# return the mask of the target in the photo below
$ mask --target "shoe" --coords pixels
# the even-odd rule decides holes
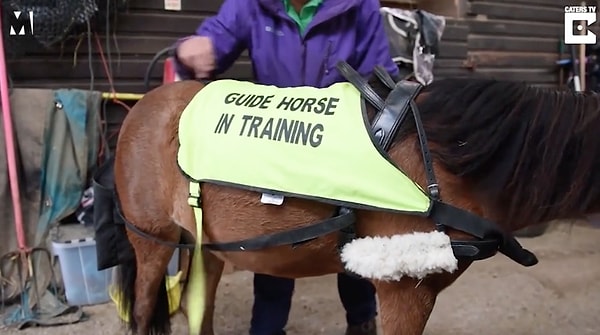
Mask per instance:
[[[273,333],[271,334],[274,335],[286,335],[286,332],[283,330],[281,330],[281,331]],[[252,333],[249,334],[252,335]]]
[[[355,325],[349,325],[346,330],[345,335],[377,335],[377,331],[376,320],[372,319],[368,321],[361,324]]]

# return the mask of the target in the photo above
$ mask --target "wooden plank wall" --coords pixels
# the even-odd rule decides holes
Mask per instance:
[[[554,65],[558,55],[558,43],[562,30],[563,0],[470,0],[467,7],[468,16],[464,19],[448,18],[434,72],[437,78],[473,75],[489,76],[501,79],[522,80],[536,84],[555,85],[558,80]],[[170,45],[178,38],[193,32],[203,19],[217,12],[222,0],[203,1],[182,0],[182,12],[164,11],[164,0],[131,0],[127,11],[118,16],[116,26],[117,34],[108,38],[113,75],[116,90],[123,92],[143,93],[143,77],[147,66],[156,52]],[[90,88],[90,77],[93,72],[95,90],[109,91],[109,86],[99,49],[94,40],[91,41],[91,63],[88,54],[87,39],[80,42],[76,40],[67,41],[62,49],[58,46],[51,50],[38,50],[18,59],[8,60],[9,71],[17,87],[61,87]],[[224,76],[250,80],[252,76],[251,63],[245,54]],[[152,76],[154,86],[161,81],[162,61],[154,69]],[[107,40],[101,33],[99,37],[106,58]],[[383,5],[391,5],[384,1]]]
[[[461,5],[446,13],[460,18],[447,17],[446,28],[443,35],[439,54],[435,62],[434,73],[436,79],[460,76],[489,76],[501,79],[518,80],[546,86],[556,87],[558,80],[554,64],[558,56],[558,45],[562,30],[564,0],[450,0],[444,5],[438,0],[429,2],[441,10],[453,4]],[[176,39],[193,32],[203,19],[216,13],[223,0],[182,0],[182,11],[164,11],[164,0],[130,0],[128,10],[117,17],[115,37],[98,35],[106,59],[108,41],[115,89],[120,92],[144,93],[143,79],[147,66],[156,52],[172,44]],[[51,50],[37,50],[17,59],[8,59],[8,69],[16,87],[76,88],[89,89],[91,73],[94,78],[93,90],[109,91],[109,85],[98,47],[93,39],[90,47],[92,52],[88,55],[88,43],[85,39],[80,42],[76,40],[67,41],[62,47],[58,46]],[[223,77],[252,80],[251,63],[245,53]],[[126,112],[118,105],[109,103],[106,115],[110,134],[116,134]],[[426,0],[383,0],[381,5],[414,8]],[[162,77],[162,61],[156,65],[152,74],[152,86],[158,85]],[[112,135],[110,143],[113,148],[116,136]],[[468,17],[461,17],[465,10]]]
[[[507,80],[523,81],[542,86],[556,87],[558,83],[558,72],[554,62],[559,58],[559,45],[563,32],[563,16],[564,0],[470,0],[466,20],[469,28],[467,64],[473,67],[475,75]]]
[[[466,77],[471,75],[471,70],[467,67],[465,62],[468,54],[468,40],[469,28],[465,20],[446,18],[446,25],[441,40],[439,53],[434,64],[434,79],[439,79],[451,77]]]
[[[114,87],[117,92],[145,93],[143,80],[147,67],[155,54],[162,49],[171,45],[179,38],[193,33],[202,20],[216,14],[223,0],[202,1],[192,0],[182,0],[182,11],[164,11],[164,0],[130,0],[128,10],[118,15],[116,22],[116,35],[107,37],[110,46],[106,47],[107,39],[102,32],[98,34],[104,58],[112,65]],[[88,54],[88,41],[72,39],[50,50],[41,49],[33,51],[18,59],[8,59],[8,68],[15,87],[68,88],[94,89],[106,92],[110,92],[110,87],[97,44],[93,38],[90,45],[92,52]],[[118,132],[126,112],[123,106],[107,101],[104,114],[110,150],[114,149]],[[245,53],[222,77],[252,80],[251,63]],[[163,59],[155,65],[152,74],[151,88],[157,86],[162,82]],[[95,82],[90,87],[91,73]],[[107,52],[110,47],[110,58]],[[130,106],[135,102],[127,102]]]
[[[119,92],[144,93],[143,80],[146,69],[155,53],[171,45],[179,38],[193,33],[203,19],[216,13],[223,0],[206,1],[182,0],[182,11],[164,11],[164,0],[131,0],[127,11],[117,17],[115,34],[106,38],[103,33],[99,33],[99,40],[107,63],[109,58],[107,52],[109,48],[115,89]],[[100,49],[93,38],[91,42],[91,59],[88,50],[88,41],[72,39],[62,46],[57,46],[51,50],[37,50],[18,59],[8,60],[8,67],[16,87],[78,88],[89,89],[91,74],[94,78],[94,90],[109,91],[109,85],[100,54]],[[245,54],[230,70],[220,77],[234,77],[242,79],[252,79],[251,64]],[[152,86],[159,84],[162,77],[162,61],[156,65],[152,74]]]

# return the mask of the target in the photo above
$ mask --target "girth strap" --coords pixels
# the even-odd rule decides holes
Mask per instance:
[[[216,243],[211,243],[203,244],[203,247],[215,251],[245,251],[258,250],[271,247],[286,245],[296,245],[307,242],[321,236],[331,233],[337,232],[353,224],[355,220],[355,215],[353,211],[341,207],[339,215],[323,220],[314,223],[308,226],[283,231],[232,242]]]

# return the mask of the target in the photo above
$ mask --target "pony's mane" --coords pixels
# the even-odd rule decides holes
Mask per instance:
[[[499,214],[497,219],[512,227],[541,222],[551,219],[570,218],[580,215],[600,206],[600,95],[593,93],[580,93],[546,90],[515,82],[498,81],[489,79],[447,79],[434,82],[423,90],[424,98],[420,99],[418,105],[433,155],[450,172],[467,180],[479,195],[486,198]],[[414,123],[409,115],[397,139],[414,133]]]

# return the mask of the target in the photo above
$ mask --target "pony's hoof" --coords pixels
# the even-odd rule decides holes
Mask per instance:
[[[349,325],[345,333],[345,335],[377,335],[377,331],[376,320],[372,319],[364,323],[357,325]]]

